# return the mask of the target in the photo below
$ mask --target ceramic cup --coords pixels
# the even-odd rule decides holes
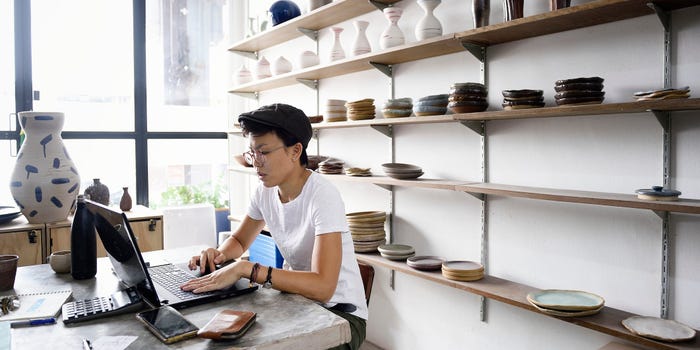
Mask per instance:
[[[14,288],[14,283],[18,264],[19,256],[17,255],[0,255],[0,291],[10,290]]]
[[[52,269],[57,273],[67,273],[71,272],[71,250],[63,250],[52,253],[49,257],[49,263]]]

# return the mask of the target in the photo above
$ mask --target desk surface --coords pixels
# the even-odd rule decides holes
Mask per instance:
[[[170,345],[163,344],[154,336],[130,313],[66,326],[60,316],[55,325],[11,329],[12,349],[39,349],[48,345],[55,349],[80,349],[82,337],[94,341],[103,336],[138,336],[127,349],[324,349],[348,342],[350,338],[350,330],[348,322],[310,300],[298,295],[284,293],[271,289],[261,288],[253,293],[181,310],[180,311],[186,318],[201,328],[219,311],[224,309],[249,310],[257,313],[257,321],[242,338],[234,341],[218,342],[197,338],[187,340]],[[98,273],[96,278],[82,281],[73,280],[69,274],[55,274],[47,264],[23,267],[19,268],[15,284],[15,292],[39,288],[50,289],[72,288],[74,299],[83,299],[100,295],[108,295],[119,288],[118,280],[111,272],[111,265],[105,257],[98,260]],[[145,260],[165,259],[174,262],[182,262],[202,247],[192,247],[144,253]]]

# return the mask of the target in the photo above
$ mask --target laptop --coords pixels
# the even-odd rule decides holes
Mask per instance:
[[[138,310],[144,307],[144,303],[153,308],[166,304],[179,309],[207,303],[252,292],[258,289],[257,285],[251,286],[247,279],[241,279],[228,289],[196,294],[180,290],[179,286],[186,281],[199,276],[199,270],[190,271],[186,263],[159,262],[158,264],[147,264],[144,260],[126,215],[122,212],[93,201],[85,200],[86,206],[94,218],[94,225],[111,262],[114,272],[125,288],[109,296],[67,303],[63,308],[63,323],[70,323]]]

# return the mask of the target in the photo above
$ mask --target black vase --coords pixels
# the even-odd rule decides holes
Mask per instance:
[[[93,215],[88,209],[86,205],[84,196],[78,196],[77,206],[71,228],[71,274],[74,279],[80,280],[93,278],[96,274],[96,234]]]
[[[490,0],[472,0],[472,9],[474,21],[475,28],[489,25],[490,5]]]

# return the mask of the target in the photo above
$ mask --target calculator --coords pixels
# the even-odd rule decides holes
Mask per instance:
[[[135,287],[131,287],[112,294],[108,297],[103,296],[87,299],[77,300],[65,303],[62,307],[63,322],[66,324],[81,322],[94,319],[102,318],[124,313],[137,311],[143,308],[145,304],[144,300],[137,291]]]

